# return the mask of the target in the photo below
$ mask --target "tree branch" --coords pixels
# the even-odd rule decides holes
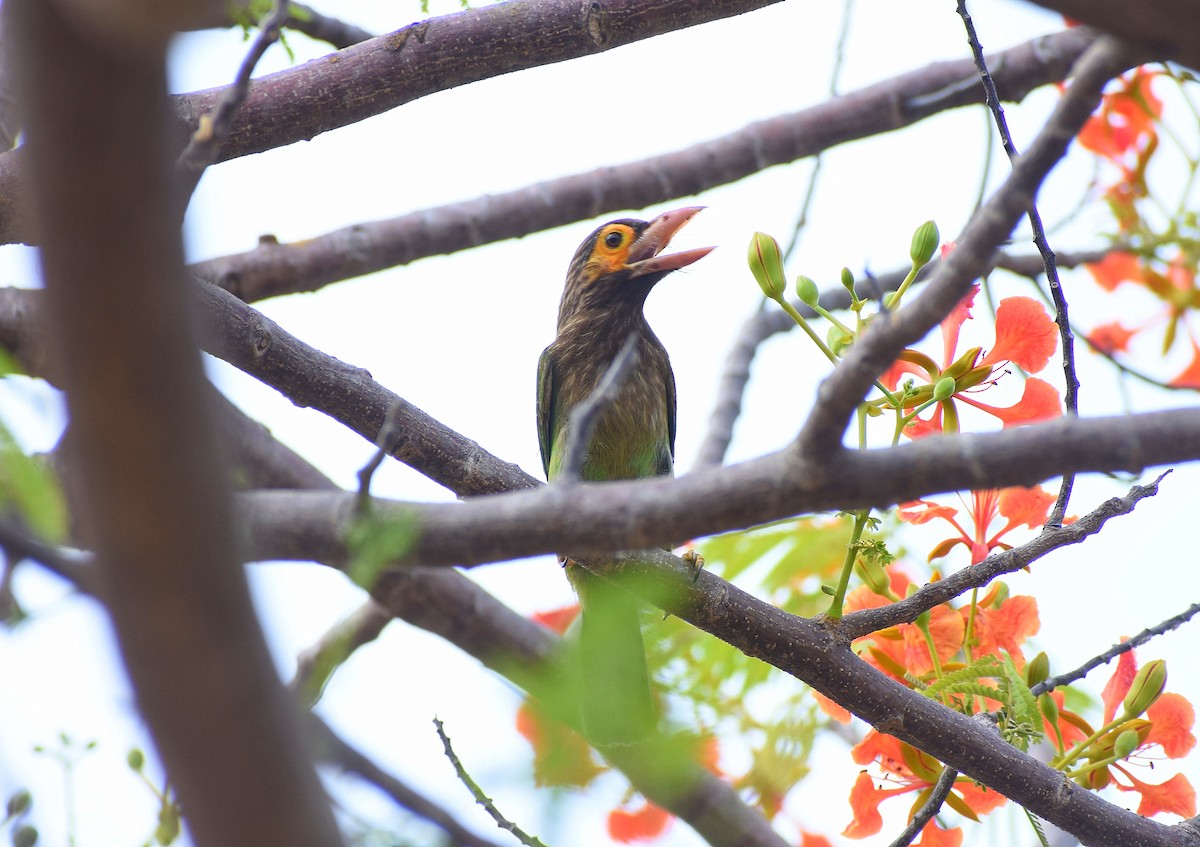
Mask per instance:
[[[934,493],[1035,484],[1066,472],[1138,472],[1145,467],[1200,459],[1200,408],[1098,418],[1066,418],[988,434],[932,437],[885,450],[845,451],[830,455],[794,454],[788,449],[737,465],[702,470],[681,477],[542,488],[470,500],[461,504],[421,504],[374,500],[374,511],[380,518],[412,521],[420,531],[393,561],[398,565],[469,566],[558,551],[575,558],[595,558],[617,550],[646,549],[816,511],[881,508]],[[239,496],[239,512],[253,523],[252,556],[263,559],[320,557],[323,561],[345,559],[343,537],[353,514],[353,495],[300,492],[258,492]],[[1046,538],[1070,537],[1076,531],[1069,526],[1051,532]]]
[[[58,4],[12,0],[3,4],[6,28],[12,36],[31,152],[29,178],[45,238],[42,259],[52,337],[56,343],[74,433],[89,535],[96,539],[101,589],[138,702],[197,843],[331,845],[341,842],[327,799],[300,741],[290,702],[277,680],[234,548],[225,480],[203,397],[203,366],[188,328],[180,230],[171,212],[174,188],[166,132],[170,117],[166,96],[165,44],[133,50],[93,30],[75,31]]]
[[[366,222],[288,245],[265,237],[254,250],[193,264],[189,270],[249,301],[320,288],[333,282],[438,255],[511,238],[624,209],[640,208],[738,180],[765,168],[813,155],[839,144],[901,128],[948,109],[983,102],[976,87],[959,83],[975,79],[971,61],[939,62],[797,112],[751,124],[731,134],[670,153],[539,183],[522,189],[415,212],[385,220]],[[1096,36],[1088,30],[1075,29],[1039,38],[997,54],[995,78],[1002,98],[1018,101],[1035,88],[1060,79]],[[0,236],[5,231],[0,214]]]
[[[1037,4],[1141,46],[1156,56],[1180,62],[1200,71],[1200,37],[1194,27],[1180,25],[1181,21],[1191,20],[1196,8],[1189,0],[1156,0],[1138,5],[1136,14],[1132,14],[1129,4],[1120,0],[1031,0]]]

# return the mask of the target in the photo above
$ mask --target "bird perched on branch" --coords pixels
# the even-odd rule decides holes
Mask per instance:
[[[703,207],[689,207],[663,213],[649,222],[627,218],[603,225],[586,238],[571,260],[559,309],[556,339],[540,357],[538,371],[537,421],[542,460],[549,481],[562,476],[567,453],[582,449],[582,460],[569,472],[588,482],[630,479],[672,474],[676,425],[676,390],[668,354],[645,320],[642,305],[653,286],[673,271],[688,266],[710,252],[712,247],[662,254],[670,239]],[[567,559],[566,571],[581,600],[582,618],[580,644],[584,730],[598,744],[634,743],[652,731],[658,720],[650,691],[636,599],[626,591]],[[595,408],[588,443],[575,445],[584,429],[573,435],[577,417],[571,413],[590,400],[619,352],[632,335],[636,364],[607,399]]]

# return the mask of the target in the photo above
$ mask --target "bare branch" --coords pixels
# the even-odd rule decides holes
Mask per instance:
[[[1078,392],[1080,385],[1075,368],[1074,336],[1070,322],[1068,304],[1059,279],[1055,254],[1050,246],[1035,199],[1030,204],[1027,214],[1034,240],[1042,257],[1046,279],[1055,308],[1055,319],[1058,326],[1062,350],[1065,391],[1064,400],[1067,415],[1078,415]],[[1004,149],[1011,163],[1015,163],[1018,156],[997,91],[994,79],[988,68],[973,22],[966,5],[966,0],[958,0],[958,11],[964,22],[972,52],[985,92],[985,101],[991,111],[1001,137]],[[1064,519],[1075,477],[1069,474],[1064,476],[1048,523],[1060,526]]]
[[[1083,678],[1092,670],[1124,653],[1146,644],[1154,638],[1181,626],[1200,612],[1200,603],[1196,603],[1180,613],[1154,626],[1146,628],[1135,636],[1113,645],[1107,650],[1084,663],[1076,669],[1047,679],[1031,688],[1032,693],[1037,696]]]
[[[79,466],[89,534],[95,538],[103,595],[137,699],[197,843],[333,845],[341,841],[329,804],[299,738],[291,704],[277,678],[250,600],[242,566],[235,552],[223,468],[205,403],[202,364],[188,327],[180,229],[170,213],[172,197],[164,45],[115,51],[93,32],[78,32],[57,5],[31,0],[11,0],[2,6],[18,57],[16,67],[29,138],[31,185],[45,238],[42,259],[52,337],[56,340],[74,433],[81,447]]]
[[[503,815],[474,779],[469,774],[453,749],[449,738],[445,731],[443,722],[436,716],[433,720],[438,735],[443,744],[445,754],[452,765],[459,779],[468,789],[477,803],[484,808],[500,828],[508,832],[528,847],[546,847],[538,838],[529,835]]]
[[[1200,458],[1200,408],[1101,418],[1063,419],[987,434],[931,437],[887,450],[847,451],[825,456],[804,456],[795,463],[787,450],[729,467],[706,469],[676,479],[658,478],[583,486],[550,486],[450,504],[373,501],[378,517],[414,522],[421,531],[393,561],[396,565],[469,566],[558,551],[575,559],[600,558],[616,550],[646,549],[815,511],[883,507],[933,493],[1033,484],[1067,472],[1131,470]],[[257,492],[239,496],[239,513],[252,523],[251,554],[260,559],[319,557],[323,562],[345,559],[344,533],[353,514],[353,495],[300,492]],[[1072,525],[1046,531],[1042,543],[1069,537],[1081,530]]]
[[[209,111],[201,116],[187,146],[179,156],[179,165],[184,175],[183,195],[190,197],[206,168],[217,160],[221,147],[229,135],[236,112],[248,95],[251,74],[268,48],[278,40],[281,29],[288,16],[288,0],[275,0],[273,10],[262,22],[259,30],[240,66],[235,79]]]
[[[1110,518],[1131,513],[1139,501],[1157,494],[1163,475],[1147,486],[1134,486],[1124,498],[1111,498],[1084,517],[1066,526],[1047,525],[1037,537],[1019,547],[995,553],[978,563],[925,586],[903,600],[875,609],[865,609],[847,614],[838,625],[838,633],[849,640],[902,623],[912,622],[922,613],[959,596],[972,589],[985,586],[998,576],[1020,570],[1058,548],[1080,543],[1098,532]]]
[[[1120,0],[1032,0],[1037,4],[1107,32],[1114,36],[1136,43],[1161,58],[1172,59],[1195,69],[1200,69],[1200,39],[1193,27],[1179,25],[1183,21],[1190,21],[1196,6],[1189,0],[1155,0],[1151,2],[1139,3],[1136,14],[1130,14],[1130,5]]]
[[[312,291],[330,283],[439,254],[449,253],[621,210],[639,208],[732,182],[765,168],[813,155],[839,144],[903,127],[945,110],[981,102],[977,86],[956,84],[976,80],[970,60],[936,63],[794,113],[751,124],[735,133],[671,153],[547,181],[514,191],[415,212],[387,220],[365,222],[289,245],[266,237],[254,250],[193,264],[191,271],[249,301],[301,291]],[[1018,101],[1035,87],[1060,80],[1095,36],[1087,30],[1077,29],[1032,40],[997,55],[996,81],[1002,98]],[[0,236],[5,217],[0,214]]]
[[[380,789],[400,806],[441,828],[455,847],[499,847],[495,843],[479,836],[462,826],[452,814],[382,768],[339,736],[320,718],[310,713],[306,717],[306,737],[315,758],[333,765],[346,773],[352,773]]]

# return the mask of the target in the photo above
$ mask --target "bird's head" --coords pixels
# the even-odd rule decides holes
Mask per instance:
[[[709,253],[713,248],[705,247],[667,254],[662,252],[676,233],[704,207],[688,207],[662,213],[650,221],[623,219],[605,224],[590,234],[579,247],[570,264],[560,312],[560,320],[585,308],[611,308],[619,304],[627,304],[639,310],[652,286],[669,273],[693,263]]]

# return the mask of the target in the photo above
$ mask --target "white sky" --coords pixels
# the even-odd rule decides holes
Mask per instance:
[[[541,68],[445,92],[308,142],[216,166],[205,176],[188,216],[189,253],[195,260],[250,249],[262,233],[286,241],[680,148],[825,99],[841,6],[793,2],[562,65]],[[256,305],[299,338],[372,373],[381,383],[499,456],[541,475],[532,413],[537,354],[551,339],[566,261],[595,223],[586,222]],[[586,802],[563,796],[559,812],[547,812],[547,794],[531,792],[528,747],[512,730],[512,688],[434,637],[395,623],[377,643],[359,652],[332,682],[320,710],[350,742],[462,815],[464,822],[500,843],[505,841],[454,779],[429,720],[441,716],[463,760],[509,816],[550,844],[606,845],[602,820],[625,788],[618,778],[604,782]],[[61,772],[31,745],[53,745],[60,731],[100,745],[79,764],[76,782],[80,847],[141,842],[153,829],[154,801],[123,765],[128,746],[146,743],[101,614],[93,604],[64,596],[62,587],[28,566],[20,571],[17,591],[37,617],[0,638],[0,790],[31,786],[45,844],[63,843]],[[947,239],[960,230],[975,198],[988,126],[980,109],[939,116],[901,133],[837,148],[827,157],[811,222],[790,269],[830,285],[843,265],[889,271],[904,262],[912,228],[933,217]],[[678,469],[686,472],[702,438],[725,354],[761,296],[743,262],[751,231],[789,235],[812,165],[802,161],[700,196],[709,208],[682,233],[678,246],[719,245],[711,257],[667,279],[650,298],[646,315],[672,355],[679,387]],[[1190,518],[1193,470],[1169,476],[1161,495],[1105,529],[1103,540],[1061,552],[1008,581],[1014,593],[1036,593],[1056,673],[1186,607],[1197,595],[1196,577],[1167,530]],[[841,90],[855,89],[935,60],[968,57],[962,26],[950,3],[859,0]],[[793,437],[828,366],[795,332],[766,344],[758,358],[730,458],[743,459],[776,449]],[[295,656],[363,598],[342,576],[314,566],[264,565],[250,570],[282,676],[290,678]],[[213,377],[244,408],[343,485],[350,486],[372,447],[317,412],[298,409],[273,391],[215,362]],[[846,799],[855,771],[840,741],[822,744],[819,785],[806,786],[784,815],[833,839],[851,819]],[[522,613],[570,602],[570,590],[554,562],[544,560],[480,568],[471,575]],[[227,84],[247,47],[236,33],[203,33],[179,39],[173,67],[173,91]],[[1002,49],[1059,27],[1058,19],[1021,3],[979,0],[971,8],[986,48]],[[397,29],[418,14],[416,2],[344,2],[313,5],[379,32]],[[1141,655],[1167,657],[1174,691],[1200,691],[1190,630],[1165,637]],[[448,499],[448,492],[392,461],[375,476],[374,493],[404,499]],[[1123,406],[1108,369],[1086,362],[1081,368],[1083,414],[1119,413]],[[1044,217],[1058,221],[1076,204],[1090,171],[1081,163],[1065,169],[1042,194]],[[1043,90],[1008,112],[1016,143],[1026,147],[1057,95]],[[53,394],[34,391],[30,408],[16,409],[31,443],[53,443]],[[1103,320],[1111,304],[1078,276],[1068,283],[1073,313],[1084,327]],[[1072,512],[1080,514],[1129,486],[1093,478],[1078,486]],[[26,251],[2,249],[3,284],[33,285]],[[355,810],[383,827],[397,820],[392,806],[361,790],[352,795]],[[1095,244],[1093,218],[1051,237],[1060,250]],[[1137,408],[1194,403],[1190,394],[1164,398],[1134,386]],[[685,825],[676,824],[663,846],[701,844]],[[298,62],[327,50],[291,34]],[[259,66],[263,74],[289,65],[277,46]],[[1028,294],[1027,285],[1004,278],[996,295]],[[1200,774],[1194,760],[1183,768],[1196,783]],[[441,2],[433,12],[455,11],[457,3]],[[970,828],[967,844],[985,843]]]

